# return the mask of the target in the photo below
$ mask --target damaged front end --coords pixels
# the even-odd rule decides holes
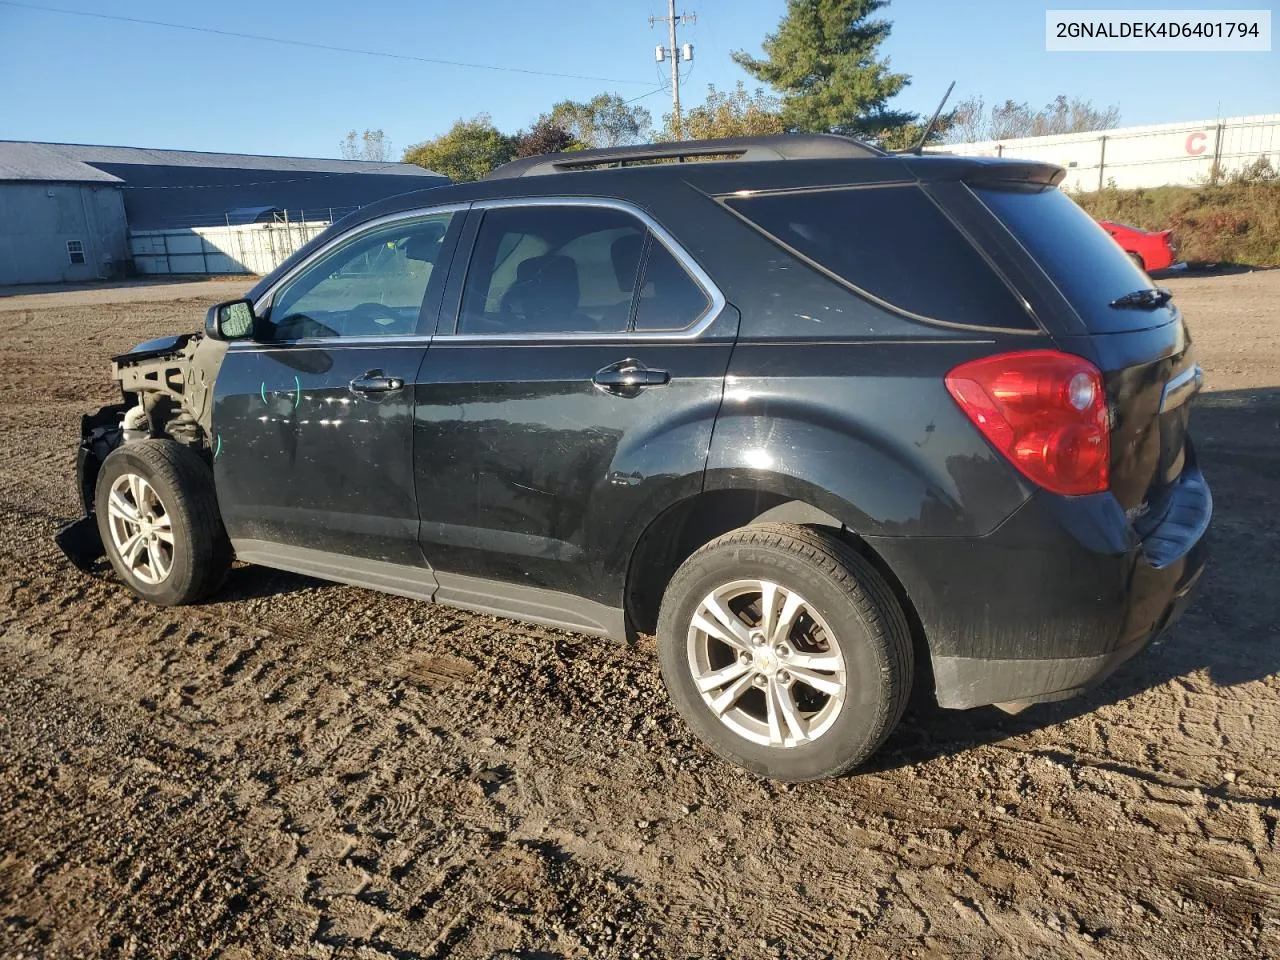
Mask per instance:
[[[166,337],[139,344],[126,353],[112,358],[112,377],[120,384],[123,402],[106,406],[91,415],[83,415],[76,463],[78,495],[85,515],[57,532],[55,542],[73,564],[85,571],[105,554],[95,514],[96,485],[100,468],[108,455],[124,443],[151,438],[168,438],[198,449],[209,458],[213,386],[227,343],[196,333]]]

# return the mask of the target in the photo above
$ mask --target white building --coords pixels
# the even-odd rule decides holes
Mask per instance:
[[[961,144],[927,148],[931,151],[978,156],[998,156],[1050,162],[1068,169],[1063,186],[1074,191],[1091,191],[1113,186],[1123,189],[1169,185],[1196,185],[1208,182],[1215,169],[1228,176],[1264,158],[1280,173],[1280,113],[1214,120],[1138,126],[1095,132]]]
[[[449,183],[445,177],[412,164],[230,154],[108,146],[0,141],[0,285],[108,279],[136,272],[253,272],[263,269],[258,261],[249,262],[247,246],[244,257],[209,248],[194,230],[243,223],[245,208],[278,209],[290,221],[307,221],[313,234],[328,222],[356,208],[393,195]],[[293,227],[279,239],[298,246],[310,234]],[[267,269],[288,254],[277,245],[268,250]],[[144,252],[130,244],[130,232],[147,234]],[[165,244],[160,256],[140,256],[152,253],[159,235]]]

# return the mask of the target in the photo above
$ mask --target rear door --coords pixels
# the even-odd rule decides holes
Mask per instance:
[[[699,488],[738,318],[703,273],[656,223],[626,204],[595,200],[488,201],[470,215],[478,221],[454,330],[442,323],[418,380],[415,446],[423,548],[440,581],[440,599],[464,603],[476,577],[569,593],[619,607],[622,593],[615,557],[628,537],[631,518]]]
[[[1061,191],[1051,186],[993,184],[976,187],[975,193],[1037,263],[1068,308],[1069,322],[1052,331],[1063,349],[1090,358],[1103,372],[1112,418],[1111,491],[1135,520],[1159,521],[1167,495],[1187,464],[1190,399],[1200,387],[1201,376],[1183,318],[1170,297],[1125,255],[1103,229]]]
[[[232,343],[219,373],[215,395],[215,474],[222,514],[231,537],[247,556],[258,542],[420,566],[412,453],[413,383],[437,320],[445,276],[463,215],[455,209],[401,216],[361,227],[304,265],[273,292],[253,340]]]

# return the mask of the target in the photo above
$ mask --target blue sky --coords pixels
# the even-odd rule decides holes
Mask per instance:
[[[487,111],[504,130],[520,128],[561,98],[584,99],[605,89],[636,98],[663,87],[665,77],[653,60],[653,46],[665,40],[664,28],[649,29],[648,16],[665,13],[665,0],[598,0],[576,3],[547,0],[468,0],[448,3],[419,0],[221,0],[216,4],[150,0],[24,0],[33,4],[427,57],[605,78],[577,79],[464,68],[313,49],[0,5],[0,139],[25,139],[336,157],[339,140],[348,129],[383,128],[397,150],[444,131],[457,118]],[[1042,104],[1059,92],[1120,106],[1122,126],[1280,111],[1280,53],[1047,53],[1044,49],[1044,8],[1069,6],[1066,0],[1042,4],[1016,0],[894,0],[885,13],[895,26],[884,51],[913,81],[896,104],[928,114],[951,79],[957,80],[955,98],[982,95],[989,103],[1008,98]],[[698,12],[698,24],[682,29],[681,40],[695,43],[696,59],[681,85],[685,104],[700,101],[708,82],[724,87],[746,77],[728,57],[735,48],[754,52],[785,10],[784,0],[689,0],[677,9]],[[1260,0],[1128,2],[1110,4],[1125,8],[1265,8]],[[671,107],[668,89],[639,100],[659,119]]]

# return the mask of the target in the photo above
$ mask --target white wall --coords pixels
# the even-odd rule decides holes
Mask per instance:
[[[131,251],[135,267],[140,274],[267,274],[294,252],[329,226],[328,220],[300,222],[212,226],[150,230],[131,230],[129,235]]]
[[[1111,185],[1121,188],[1201,184],[1208,180],[1216,162],[1221,171],[1228,174],[1251,165],[1260,157],[1268,158],[1273,168],[1280,172],[1280,113],[1255,116],[1121,128],[1107,131],[929,147],[929,151],[978,156],[998,156],[1051,162],[1067,169],[1064,185],[1067,189],[1090,191]]]

